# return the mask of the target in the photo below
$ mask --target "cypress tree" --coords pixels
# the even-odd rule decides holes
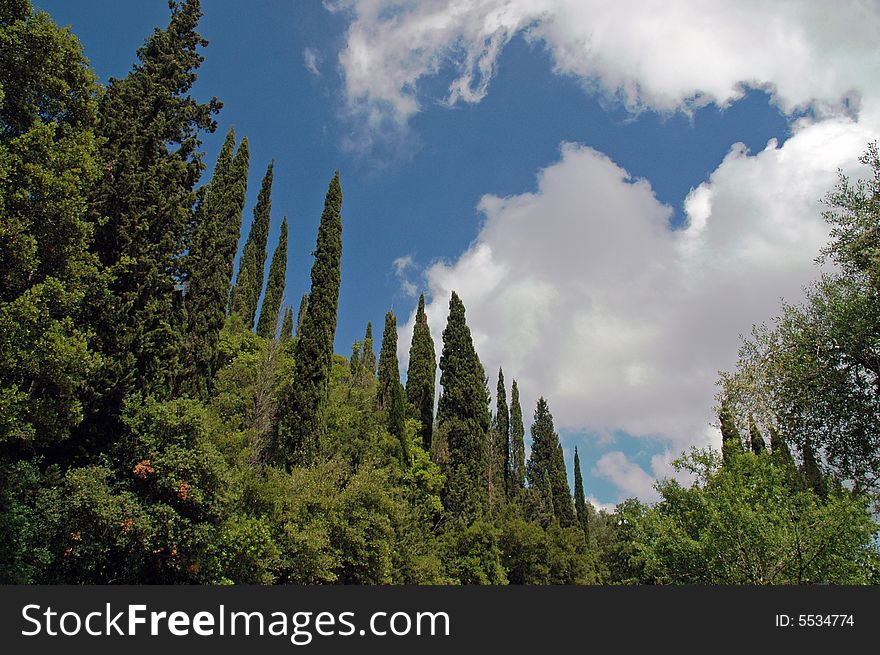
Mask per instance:
[[[466,323],[464,305],[454,291],[450,300],[447,324],[443,334],[443,349],[439,364],[443,389],[438,406],[438,428],[443,431],[448,451],[448,460],[444,493],[444,505],[454,515],[473,518],[485,512],[488,502],[488,487],[486,476],[488,469],[488,450],[487,435],[489,427],[488,397],[486,392],[484,371],[474,347],[470,331]]]
[[[378,382],[376,396],[377,405],[380,410],[389,410],[396,385],[399,380],[399,370],[397,356],[397,342],[396,319],[392,311],[386,313],[383,336],[378,365]]]
[[[827,496],[827,487],[825,477],[822,473],[815,455],[814,447],[809,440],[804,440],[801,450],[803,460],[800,471],[803,482],[806,488],[811,490],[821,497]]]
[[[185,259],[187,279],[184,301],[187,317],[187,326],[184,353],[185,366],[180,385],[182,389],[202,398],[206,398],[217,366],[218,337],[226,316],[226,309],[247,186],[249,150],[247,139],[243,139],[234,159],[235,131],[230,129],[219,155],[212,180],[206,187],[202,201],[199,205],[189,251]]]
[[[554,456],[554,471],[552,481],[554,512],[562,527],[570,527],[576,525],[576,517],[569,485],[567,479],[567,472],[565,466],[563,448],[558,442]]]
[[[379,408],[388,412],[388,421],[387,426],[390,434],[398,438],[400,445],[401,460],[404,465],[408,464],[409,454],[405,431],[405,406],[402,386],[399,379],[399,368],[397,356],[397,338],[396,319],[392,311],[386,314],[382,345],[380,352],[378,381],[376,401]]]
[[[361,364],[361,369],[364,375],[370,380],[374,378],[376,371],[376,359],[373,347],[372,328],[372,323],[368,321],[363,342]]]
[[[203,59],[197,49],[207,43],[196,31],[201,12],[199,0],[170,3],[172,16],[167,29],[154,31],[137,53],[139,62],[125,79],[111,79],[100,99],[98,133],[102,146],[103,176],[93,190],[90,207],[95,228],[95,247],[109,274],[111,299],[96,299],[96,331],[105,354],[104,387],[112,390],[97,401],[99,413],[112,421],[126,395],[134,389],[161,398],[169,396],[178,373],[185,324],[180,289],[184,279],[181,263],[196,196],[194,189],[202,169],[199,132],[217,129],[212,117],[222,105],[215,98],[202,105],[188,94]]]
[[[585,537],[589,538],[589,513],[587,509],[581,468],[577,446],[575,447],[574,460],[574,503],[577,522],[584,532]]]
[[[311,286],[306,314],[295,347],[293,381],[279,408],[279,418],[276,430],[276,451],[281,462],[289,469],[294,463],[313,464],[326,430],[326,409],[336,327],[341,270],[342,240],[342,193],[337,170],[330,182],[318,231],[315,259],[311,272]]]
[[[545,475],[549,481],[552,497],[548,499],[554,510],[554,514],[563,527],[574,524],[574,512],[568,487],[561,446],[553,424],[553,419],[546,401],[542,396],[538,401],[534,416],[534,422],[531,429],[532,441],[531,455],[527,464],[527,475],[530,486],[539,488]]]
[[[297,317],[295,333],[296,337],[300,334],[307,310],[308,306],[308,294],[304,294],[301,299],[298,310]]]
[[[281,342],[284,343],[293,339],[293,312],[292,307],[288,306],[285,309],[283,317],[280,338]]]
[[[490,440],[490,478],[493,500],[506,499],[510,476],[508,472],[510,463],[509,450],[509,412],[507,404],[503,373],[503,369],[499,368],[496,396],[496,414]]]
[[[525,431],[524,427],[517,383],[515,378],[512,382],[510,413],[511,467],[511,474],[512,486],[514,490],[520,490],[525,487],[526,477],[526,468],[524,438]]]
[[[409,362],[407,374],[406,391],[407,400],[414,409],[415,415],[420,421],[420,435],[423,448],[430,453],[433,427],[433,417],[436,371],[436,360],[434,344],[426,318],[424,295],[420,295],[409,355]]]
[[[749,415],[749,424],[750,446],[754,454],[760,454],[766,451],[766,445],[762,436],[756,424],[752,415]]]
[[[361,378],[361,341],[355,341],[352,345],[352,349],[349,363],[350,379],[353,385]]]
[[[243,318],[248,330],[253,328],[260,295],[263,288],[264,272],[270,224],[271,201],[274,161],[268,165],[253,213],[254,217],[241,257],[238,275],[230,296],[230,311],[238,314]]]
[[[794,469],[795,465],[794,459],[787,444],[780,434],[778,428],[770,426],[771,454],[774,460],[780,465]]]
[[[742,441],[727,400],[722,400],[719,416],[722,438],[722,453],[723,461],[728,461],[732,454],[736,452],[742,452]]]
[[[276,334],[280,309],[283,298],[286,274],[288,242],[288,226],[286,215],[282,222],[279,240],[271,262],[268,279],[257,328],[257,335],[267,339],[274,339]]]

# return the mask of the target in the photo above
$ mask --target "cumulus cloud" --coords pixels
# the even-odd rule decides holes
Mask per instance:
[[[723,105],[742,97],[745,86],[768,88],[785,112],[810,105],[823,111],[857,107],[865,85],[877,85],[880,68],[880,15],[875,4],[854,0],[833,3],[779,2],[764,0],[690,2],[677,0],[647,5],[639,0],[623,0],[611,3],[600,0],[428,0],[416,3],[395,0],[342,0],[333,6],[346,9],[352,18],[339,59],[349,106],[371,127],[401,125],[421,109],[420,82],[435,75],[453,73],[443,103],[478,102],[486,95],[502,49],[517,34],[548,50],[557,73],[577,77],[587,88],[623,102],[629,109],[685,110],[713,102]]]
[[[685,201],[686,228],[669,230],[670,207],[657,201],[648,181],[634,178],[603,154],[583,145],[563,144],[560,160],[539,172],[536,191],[508,197],[484,196],[477,205],[486,219],[474,243],[456,261],[435,263],[425,272],[431,299],[426,310],[439,353],[451,290],[463,299],[477,350],[491,376],[502,364],[507,378],[517,378],[526,411],[540,394],[549,399],[557,427],[609,433],[620,429],[636,437],[660,437],[675,456],[692,445],[719,444],[712,424],[717,371],[733,367],[741,334],[778,312],[780,297],[796,302],[804,284],[818,274],[814,261],[828,234],[819,199],[835,184],[837,168],[853,174],[857,154],[877,132],[845,117],[820,121],[801,121],[783,147],[774,140],[754,155],[737,143],[706,182],[694,189]],[[401,360],[405,362],[414,316],[401,330]]]

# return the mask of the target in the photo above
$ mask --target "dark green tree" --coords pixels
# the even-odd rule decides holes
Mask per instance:
[[[287,306],[284,312],[281,329],[280,339],[282,343],[292,340],[293,336],[293,311],[291,306]]]
[[[581,468],[577,446],[575,447],[574,460],[574,503],[577,522],[583,530],[585,537],[589,538],[589,513],[587,508]]]
[[[442,431],[448,450],[448,460],[444,493],[444,503],[448,511],[457,516],[470,517],[478,516],[486,511],[488,503],[488,450],[487,435],[489,426],[488,396],[486,391],[484,370],[473,345],[471,334],[465,319],[465,306],[454,291],[450,300],[447,324],[443,334],[443,349],[439,364],[441,372],[440,384],[443,388],[438,405],[438,429]]]
[[[397,355],[397,341],[396,318],[392,311],[386,313],[383,336],[378,365],[378,383],[376,393],[377,406],[382,410],[390,410],[394,390],[399,380],[399,371]]]
[[[285,283],[287,263],[288,237],[288,226],[286,215],[282,222],[278,243],[271,262],[268,279],[257,328],[257,335],[267,339],[274,339],[276,335],[280,310],[283,298]]]
[[[775,462],[783,466],[794,469],[795,465],[790,449],[780,434],[778,428],[771,426],[770,429],[771,451],[772,456]]]
[[[363,342],[361,364],[361,368],[363,372],[369,379],[373,379],[376,373],[376,359],[373,347],[372,328],[371,321],[366,326],[365,336]]]
[[[753,453],[758,454],[766,451],[766,445],[762,436],[756,424],[752,415],[749,415],[749,426],[750,446]]]
[[[295,335],[299,336],[304,322],[307,311],[308,305],[308,294],[304,294],[301,299],[298,310],[296,323],[295,330]]]
[[[293,380],[279,406],[279,416],[276,431],[276,453],[280,462],[289,468],[295,463],[310,464],[314,462],[326,430],[326,410],[336,328],[341,272],[342,238],[342,192],[337,171],[330,182],[319,226],[314,261],[311,273],[311,287],[306,315],[295,346]]]
[[[821,497],[826,497],[828,489],[825,477],[822,472],[818,463],[813,446],[808,440],[805,440],[801,448],[802,462],[800,469],[805,488],[809,489]]]
[[[197,50],[207,42],[195,31],[201,14],[200,1],[171,2],[172,17],[166,30],[156,29],[137,53],[139,61],[126,78],[111,79],[100,101],[97,134],[100,140],[104,174],[93,188],[89,211],[95,226],[95,249],[109,273],[111,298],[94,298],[96,333],[105,356],[101,387],[107,390],[96,399],[97,422],[116,421],[124,398],[133,390],[167,399],[178,375],[185,323],[180,289],[185,278],[181,266],[197,195],[194,188],[201,174],[200,131],[215,131],[213,116],[222,105],[215,99],[200,104],[189,93],[203,58]],[[116,432],[115,427],[106,427],[104,435]]]
[[[532,442],[531,455],[527,464],[527,475],[530,487],[538,488],[542,493],[547,486],[543,481],[546,476],[553,497],[544,500],[553,507],[554,514],[562,526],[566,527],[574,523],[574,513],[560,443],[554,428],[552,415],[545,399],[541,397],[538,401],[534,416],[534,422],[531,428]]]
[[[489,463],[490,467],[490,490],[493,502],[506,499],[510,476],[509,472],[510,460],[509,425],[510,421],[503,375],[503,370],[499,368],[496,397],[496,413],[494,423],[491,431]]]
[[[431,449],[436,371],[436,360],[434,344],[429,328],[425,311],[424,294],[419,299],[409,356],[406,387],[406,398],[413,408],[415,417],[420,420],[420,434],[423,447],[427,452]]]
[[[519,491],[525,487],[526,479],[526,467],[524,437],[525,432],[517,383],[515,378],[512,383],[510,412],[511,472],[512,489]]]
[[[735,423],[734,416],[726,398],[722,400],[719,415],[720,427],[722,438],[722,454],[724,461],[728,460],[732,453],[739,452],[743,450],[741,437]]]
[[[263,288],[265,262],[267,254],[267,247],[270,225],[271,203],[271,194],[273,179],[274,162],[270,162],[263,179],[254,212],[254,216],[239,264],[239,270],[235,285],[232,290],[230,301],[230,312],[240,314],[249,330],[253,327],[260,295]]]
[[[247,186],[249,150],[247,139],[243,139],[234,159],[235,129],[230,129],[220,152],[211,182],[206,185],[203,197],[196,212],[196,219],[188,253],[185,258],[186,280],[186,294],[184,298],[187,324],[184,352],[184,367],[179,386],[183,390],[201,398],[207,397],[217,367],[218,337],[226,316],[227,303],[233,271],[233,262],[237,246]]]
[[[392,311],[386,314],[382,345],[380,352],[378,380],[376,400],[378,408],[387,412],[389,420],[387,424],[389,432],[399,440],[401,459],[406,466],[409,459],[409,452],[405,430],[405,405],[402,386],[399,379],[399,368],[397,356],[397,338],[396,319]]]
[[[557,444],[556,450],[554,455],[552,483],[554,513],[562,527],[570,527],[576,525],[576,517],[570,488],[568,483],[563,450],[561,444]]]
[[[362,345],[360,341],[355,341],[352,345],[351,355],[349,361],[349,365],[350,379],[353,385],[360,379],[362,366],[361,357],[361,349]]]

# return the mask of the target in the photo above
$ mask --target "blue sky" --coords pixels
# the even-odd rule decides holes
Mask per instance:
[[[251,160],[246,225],[268,160],[276,160],[271,239],[276,239],[283,213],[291,220],[286,302],[294,305],[306,290],[317,224],[329,178],[339,168],[344,192],[344,250],[337,351],[346,355],[369,319],[378,327],[389,307],[399,316],[404,366],[417,290],[428,293],[432,332],[439,339],[451,288],[462,296],[493,389],[498,365],[520,382],[527,423],[538,394],[547,397],[564,441],[569,464],[578,444],[589,496],[607,505],[632,495],[650,498],[653,478],[672,473],[668,462],[688,446],[713,444],[712,409],[716,373],[734,365],[739,334],[774,315],[780,296],[793,301],[816,272],[812,262],[826,234],[817,201],[831,186],[838,166],[851,171],[866,142],[878,134],[878,10],[856,3],[832,9],[819,2],[794,8],[759,2],[730,9],[722,2],[701,4],[702,15],[674,1],[659,16],[643,3],[536,2],[483,0],[453,11],[445,0],[412,4],[380,1],[296,2],[204,0],[201,32],[210,42],[194,93],[223,100],[218,132],[203,139],[209,168],[230,125],[250,140]],[[144,37],[169,18],[165,0],[136,2],[35,0],[61,24],[73,27],[101,80],[126,74]]]

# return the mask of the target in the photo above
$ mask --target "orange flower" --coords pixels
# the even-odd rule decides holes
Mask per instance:
[[[190,487],[185,481],[181,481],[178,486],[178,490],[177,493],[178,497],[182,500],[186,500],[188,499]]]
[[[155,469],[153,468],[149,459],[145,459],[137,463],[133,469],[133,474],[143,480],[147,478],[151,474],[155,473]]]

